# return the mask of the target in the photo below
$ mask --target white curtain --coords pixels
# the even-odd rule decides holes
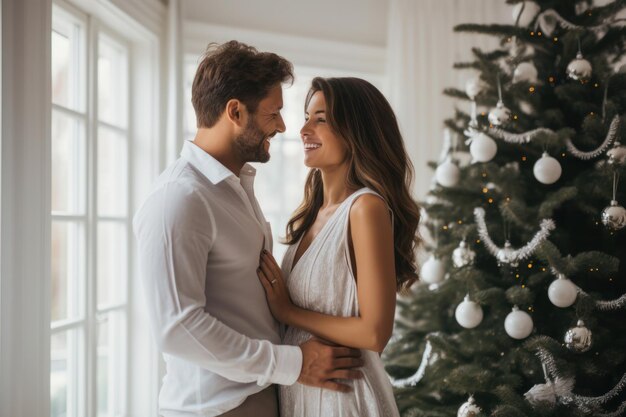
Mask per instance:
[[[453,27],[460,23],[512,23],[512,8],[502,0],[390,0],[387,47],[388,96],[398,118],[408,152],[415,166],[416,176],[414,190],[416,198],[423,199],[429,188],[433,173],[427,166],[428,160],[436,160],[441,149],[443,134],[443,120],[453,115],[455,101],[441,94],[445,87],[464,87],[465,81],[475,74],[470,70],[453,70],[453,62],[472,59],[471,48],[476,46],[489,50],[499,45],[497,39],[489,36],[453,32]]]

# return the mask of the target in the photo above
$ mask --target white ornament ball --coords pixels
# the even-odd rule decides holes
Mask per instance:
[[[564,308],[571,306],[575,301],[577,297],[577,287],[567,278],[563,275],[559,274],[558,278],[552,282],[548,289],[548,296],[551,302],[557,307]]]
[[[482,132],[471,138],[470,152],[475,161],[482,162],[488,162],[493,159],[497,152],[497,145],[495,141],[490,137]]]
[[[473,101],[479,93],[483,91],[485,85],[478,76],[467,81],[465,87],[465,91],[468,97]]]
[[[615,200],[612,200],[609,206],[604,209],[601,216],[602,223],[611,231],[616,231],[620,230],[626,226],[626,209],[622,206]]]
[[[519,340],[524,339],[532,333],[533,327],[533,322],[531,316],[527,313],[521,310],[516,306],[514,306],[511,313],[508,314],[505,320],[505,324],[504,324],[506,333],[511,337]]]
[[[591,77],[592,73],[592,67],[590,62],[583,58],[582,54],[579,52],[574,60],[569,63],[566,70],[566,73],[569,78],[574,80],[584,82],[588,81]]]
[[[445,268],[444,263],[433,255],[431,255],[429,259],[422,265],[420,277],[422,281],[428,284],[434,284],[439,283],[443,281],[445,276]]]
[[[592,342],[592,332],[587,328],[582,320],[578,320],[577,326],[568,330],[565,335],[564,340],[566,347],[572,351],[576,353],[583,353],[587,351],[591,348]]]
[[[496,107],[491,110],[488,115],[489,123],[495,126],[499,126],[504,124],[508,122],[511,117],[511,113],[509,109],[505,107],[502,101],[498,101]]]
[[[455,248],[452,254],[452,260],[455,267],[460,268],[469,265],[473,264],[476,254],[476,253],[469,248],[465,240],[460,242],[459,247]]]
[[[515,4],[512,11],[513,22],[516,22],[519,16],[518,26],[522,27],[528,27],[540,11],[540,7],[536,3],[529,1],[524,1]]]
[[[464,299],[457,307],[455,311],[455,317],[458,323],[463,327],[467,329],[471,329],[474,328],[480,324],[483,318],[483,313],[482,309],[479,304],[475,302],[470,300],[469,295],[466,295]]]
[[[460,177],[460,170],[458,166],[453,162],[449,159],[448,159],[438,166],[435,173],[435,178],[439,184],[445,187],[452,187],[459,183]]]
[[[513,83],[523,82],[536,83],[538,80],[538,72],[536,68],[532,63],[528,62],[521,62],[515,69],[513,75]]]
[[[478,416],[481,412],[481,408],[477,406],[472,396],[470,396],[467,402],[461,405],[457,413],[457,417],[474,417]]]
[[[557,159],[552,157],[545,151],[542,156],[534,165],[533,172],[536,179],[540,182],[544,184],[552,184],[556,182],[561,176],[562,170],[561,166]]]
[[[616,141],[614,145],[608,152],[607,150],[607,155],[609,158],[608,162],[612,165],[623,165],[626,161],[626,146],[620,145],[622,144]]]

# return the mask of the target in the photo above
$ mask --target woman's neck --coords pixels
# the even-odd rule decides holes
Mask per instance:
[[[323,195],[324,199],[322,204],[322,208],[336,205],[342,202],[356,190],[349,188],[346,182],[348,171],[348,164],[345,163],[335,167],[321,169],[321,174],[323,186]]]

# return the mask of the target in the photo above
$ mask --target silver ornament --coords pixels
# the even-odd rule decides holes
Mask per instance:
[[[607,151],[607,156],[609,157],[608,162],[611,165],[623,165],[626,161],[626,146],[622,146],[620,142],[615,142],[613,147]]]
[[[504,124],[508,122],[511,117],[511,113],[509,109],[505,107],[502,101],[498,101],[496,107],[491,110],[488,115],[488,119],[490,124],[494,126],[499,126]]]
[[[608,205],[602,212],[601,218],[602,222],[608,229],[612,231],[616,231],[620,230],[626,226],[626,209],[622,206],[615,200],[612,200],[609,207]]]
[[[533,406],[546,406],[550,409],[555,407],[559,398],[571,395],[572,390],[574,386],[574,379],[570,378],[565,379],[563,378],[557,377],[554,382],[548,381],[544,384],[538,384],[533,386],[529,391],[524,394],[525,399]]]
[[[498,266],[509,265],[513,267],[517,267],[519,262],[518,261],[517,256],[514,249],[512,248],[511,243],[507,240],[503,248],[499,249],[496,255],[497,263],[498,261]]]
[[[572,351],[576,353],[583,353],[587,351],[591,348],[592,342],[592,332],[587,328],[582,320],[578,320],[576,327],[569,329],[566,333],[564,339],[567,348]]]
[[[476,254],[476,253],[469,248],[465,240],[462,240],[457,248],[455,248],[452,254],[452,260],[455,267],[460,268],[469,265],[473,264]]]
[[[589,61],[583,58],[582,53],[578,52],[576,58],[568,64],[567,68],[566,73],[569,78],[577,81],[586,82],[591,78],[592,72],[592,67]]]
[[[476,417],[481,413],[482,409],[476,405],[473,396],[468,397],[468,401],[461,405],[457,413],[457,417]]]

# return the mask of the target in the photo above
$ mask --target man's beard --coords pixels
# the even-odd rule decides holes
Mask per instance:
[[[265,139],[272,135],[267,135],[256,125],[251,116],[245,129],[234,141],[234,147],[240,159],[245,162],[259,162],[264,163],[270,160],[270,154],[265,149],[264,145]]]

